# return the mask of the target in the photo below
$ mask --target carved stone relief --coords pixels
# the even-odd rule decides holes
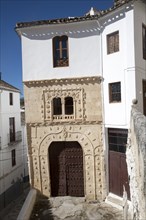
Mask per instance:
[[[85,182],[84,187],[85,195],[86,199],[92,200],[101,197],[102,192],[101,161],[100,155],[102,151],[102,147],[99,143],[96,136],[94,134],[93,129],[95,132],[95,127],[88,129],[86,129],[81,126],[63,125],[65,126],[59,126],[41,127],[37,130],[38,135],[36,139],[32,139],[32,151],[33,169],[34,187],[39,189],[44,195],[49,196],[51,195],[50,187],[50,183],[49,164],[48,150],[50,145],[53,141],[77,141],[81,146],[83,150],[84,164],[84,178]],[[96,129],[100,136],[100,130],[98,125]],[[40,139],[39,133],[42,135]],[[41,129],[41,133],[39,132]]]
[[[82,121],[85,117],[84,111],[85,111],[84,105],[86,96],[83,88],[69,89],[62,89],[59,88],[55,89],[51,89],[47,90],[47,89],[43,91],[42,98],[41,112],[43,120],[46,121],[65,121],[74,120],[74,121],[78,120]],[[53,117],[53,113],[52,102],[53,98],[61,98],[62,102],[63,105],[64,103],[64,98],[69,96],[73,98],[74,112],[74,114],[69,116],[68,114],[68,116],[64,114],[63,114],[60,116]]]

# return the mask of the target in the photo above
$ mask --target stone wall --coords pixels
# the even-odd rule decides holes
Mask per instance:
[[[127,153],[127,157],[128,171],[130,179],[130,188],[131,198],[133,213],[133,219],[140,220],[142,220],[146,219],[146,117],[139,112],[138,111],[135,107],[132,108],[131,117],[131,127],[129,131],[128,142]]]
[[[103,147],[102,132],[103,128],[102,123],[101,78],[99,77],[90,77],[86,78],[78,78],[70,79],[50,80],[29,82],[25,82],[24,90],[25,94],[26,119],[27,127],[29,163],[30,177],[31,185],[48,197],[51,196],[49,160],[49,147],[53,141],[74,141],[79,143],[83,151],[83,159],[84,165],[83,169],[84,175],[84,195],[87,200],[93,200],[97,199],[100,200],[105,198],[106,191],[105,186],[105,164]],[[74,111],[73,115],[65,115],[63,111],[61,116],[57,116],[53,115],[52,106],[52,101],[54,97],[60,97],[64,105],[64,98],[68,96],[73,97],[74,107]]]

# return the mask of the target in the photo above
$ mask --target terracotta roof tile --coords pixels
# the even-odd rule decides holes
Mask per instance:
[[[103,10],[96,14],[91,16],[87,13],[87,17],[86,15],[81,17],[72,17],[56,19],[48,20],[44,20],[28,22],[23,22],[17,23],[15,29],[17,30],[19,28],[29,27],[43,25],[48,25],[59,24],[64,23],[62,24],[77,22],[98,19],[100,17],[104,16],[106,14],[110,13],[110,12],[115,10],[119,7],[120,7],[125,4],[131,1],[135,1],[133,0],[115,0],[114,5],[114,6],[106,10]]]

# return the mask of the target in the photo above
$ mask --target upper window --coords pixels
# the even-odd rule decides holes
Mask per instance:
[[[62,109],[61,98],[53,98],[53,115],[61,115],[62,113]]]
[[[9,104],[12,105],[13,105],[13,93],[9,93]]]
[[[115,82],[117,83],[110,83],[109,86],[109,101],[110,103],[117,102],[121,102],[121,83],[119,82]]]
[[[142,38],[143,46],[143,59],[146,59],[146,25],[143,24],[142,29],[142,34],[143,40]]]
[[[117,31],[108,35],[107,36],[107,54],[109,54],[119,51],[119,31]]]
[[[10,143],[15,141],[15,118],[13,117],[11,118],[9,118],[9,129],[10,139]]]
[[[16,164],[16,152],[14,148],[11,152],[12,162],[12,166],[15,166]]]
[[[53,38],[53,55],[54,67],[62,67],[67,66],[69,65],[68,52],[68,37],[66,36],[57,36]]]
[[[65,113],[66,115],[70,115],[73,114],[73,98],[71,97],[66,97],[65,100]]]

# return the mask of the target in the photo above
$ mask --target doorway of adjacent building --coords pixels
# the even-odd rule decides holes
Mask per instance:
[[[109,191],[112,193],[117,195],[121,197],[123,196],[123,187],[125,187],[125,189],[127,192],[128,197],[130,200],[130,193],[128,176],[126,158],[126,153],[125,155],[126,149],[126,145],[127,141],[128,131],[127,129],[108,129],[108,133],[109,149]]]
[[[146,80],[143,80],[143,113],[146,117]]]
[[[51,196],[73,196],[80,197],[84,196],[84,185],[83,164],[83,152],[81,147],[79,143],[77,142],[52,142],[49,148],[49,154],[50,170],[51,190]]]

